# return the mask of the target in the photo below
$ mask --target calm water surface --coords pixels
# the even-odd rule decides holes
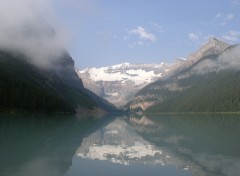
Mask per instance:
[[[53,115],[49,116],[41,115],[8,115],[0,114],[0,176],[7,176],[112,176],[131,176],[133,175],[144,176],[235,176],[240,175],[240,117],[233,115],[222,115],[172,116],[168,115],[160,116],[145,116],[141,117],[131,116],[110,116],[99,119],[94,117],[82,118],[72,116],[60,115]]]

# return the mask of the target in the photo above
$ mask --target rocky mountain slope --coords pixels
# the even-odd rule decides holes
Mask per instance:
[[[128,104],[128,108],[133,111],[162,112],[236,112],[240,111],[240,96],[239,92],[240,86],[239,68],[240,62],[240,47],[239,45],[228,47],[228,45],[214,38],[212,39],[195,53],[189,56],[185,63],[176,69],[172,74],[145,87],[145,88],[138,92],[133,101]]]
[[[175,74],[177,72],[192,66],[192,65],[196,63],[201,59],[206,56],[217,54],[223,51],[230,46],[226,43],[214,37],[211,38],[209,38],[208,42],[202,46],[196,51],[191,54],[185,59],[178,59],[174,64],[174,68],[172,69],[172,73]]]
[[[53,112],[73,112],[80,107],[83,109],[91,109],[100,108],[106,110],[113,109],[110,104],[95,95],[84,88],[81,80],[76,73],[74,67],[74,62],[67,52],[65,52],[57,59],[53,61],[54,67],[43,68],[35,65],[30,62],[28,57],[22,53],[11,51],[0,51],[0,99],[0,111],[30,111]]]
[[[49,25],[40,15],[26,16],[22,16],[20,14],[18,22],[9,21],[1,27],[0,54],[0,111],[24,111],[57,112],[73,112],[77,110],[100,108],[99,109],[109,110],[113,109],[109,103],[95,95],[95,94],[84,88],[83,83],[76,73],[73,60],[65,48],[66,46],[62,40],[62,36]]]
[[[124,63],[120,64],[106,67],[96,68],[88,68],[81,71],[77,71],[79,76],[83,81],[84,86],[98,95],[104,98],[110,102],[118,106],[124,105],[133,98],[136,93],[142,88],[148,84],[155,81],[160,78],[171,70],[172,65],[164,63],[158,64],[136,64]]]

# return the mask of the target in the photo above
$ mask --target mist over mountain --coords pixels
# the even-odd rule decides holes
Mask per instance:
[[[24,0],[17,4],[15,0],[2,0],[0,8],[0,21],[1,25],[0,30],[0,75],[1,79],[0,84],[0,111],[24,111],[57,112],[68,112],[85,111],[89,112],[93,110],[104,111],[110,111],[115,108],[107,102],[88,90],[84,88],[83,84],[74,69],[74,62],[70,55],[66,49],[66,41],[64,35],[59,34],[59,29],[55,30],[40,14],[38,4],[41,8],[50,7],[49,1],[28,0]]]
[[[21,3],[18,3],[14,0],[1,0],[0,13],[0,21],[1,25],[0,32],[0,49],[2,50],[11,52],[12,51],[21,53],[28,57],[30,62],[40,67],[44,68],[53,66],[55,61],[59,58],[65,53],[65,49],[67,44],[67,40],[66,35],[60,32],[62,30],[58,28],[57,29],[53,29],[51,20],[47,21],[45,19],[40,13],[41,9],[45,9],[44,11],[48,17],[48,19],[51,19],[50,14],[47,9],[51,7],[50,1],[44,0],[43,1],[37,0],[21,0]]]
[[[228,45],[217,39],[210,39],[210,41],[193,54],[184,62],[173,70],[173,71],[170,75],[147,86],[138,92],[135,97],[134,100],[129,103],[128,107],[133,111],[162,112],[235,112],[240,110],[239,103],[239,76],[240,47],[238,45],[227,47]]]
[[[95,110],[99,112],[104,111],[109,111],[114,110],[114,107],[104,100],[84,88],[81,80],[75,71],[74,66],[74,62],[67,52],[55,61],[55,67],[50,69],[41,68],[36,66],[30,62],[28,62],[28,58],[18,53],[13,52],[0,51],[0,100],[1,98],[0,107],[0,111],[13,111],[48,112],[82,112],[86,111],[90,113]]]
[[[127,102],[131,101],[126,108],[135,111],[142,110],[144,111],[152,107],[156,107],[152,111],[160,111],[159,106],[166,111],[175,110],[166,108],[175,105],[177,101],[180,105],[187,104],[184,108],[178,108],[182,111],[218,111],[238,110],[237,105],[238,101],[232,97],[239,96],[236,91],[238,84],[239,59],[240,52],[239,46],[230,46],[226,43],[216,38],[212,38],[198,50],[190,55],[185,59],[180,58],[173,63],[149,64],[134,64],[124,63],[116,65],[98,68],[89,68],[75,72],[74,62],[70,55],[66,49],[67,41],[66,35],[60,34],[61,29],[52,27],[50,23],[52,18],[46,20],[45,16],[49,15],[47,9],[44,18],[39,12],[39,10],[51,8],[51,2],[44,0],[43,1],[37,0],[32,1],[28,0],[24,0],[15,5],[16,0],[2,0],[0,8],[0,43],[2,75],[2,80],[6,80],[10,77],[8,84],[9,87],[20,84],[28,79],[34,82],[28,81],[24,83],[24,86],[15,86],[19,88],[19,93],[13,88],[6,92],[6,87],[1,83],[2,95],[13,96],[8,100],[5,98],[1,105],[5,108],[12,105],[17,101],[16,108],[22,100],[14,100],[14,95],[21,94],[25,94],[24,88],[33,88],[32,94],[37,94],[39,88],[46,93],[46,98],[43,102],[47,101],[51,96],[56,97],[56,104],[60,103],[67,104],[72,107],[69,109],[75,109],[78,105],[90,108],[99,107],[110,110],[114,107],[106,101],[122,108]],[[216,105],[216,97],[222,97],[217,101],[225,101],[227,105],[232,101],[236,102],[231,108],[225,109],[217,107],[206,109],[201,105],[200,109],[191,108],[187,110],[185,109],[190,106],[185,102],[192,102],[191,106],[197,107],[195,100],[205,97],[212,97],[208,95],[213,95],[212,102],[207,99],[202,100],[202,105],[206,102]],[[234,90],[227,89],[225,84],[228,80],[228,84],[233,84]],[[225,96],[230,97],[227,102]],[[5,68],[11,68],[11,72]],[[216,89],[221,89],[218,91],[212,92]],[[17,76],[15,81],[13,75]],[[227,94],[232,91],[231,95]]]
[[[196,51],[192,53],[185,59],[181,59],[177,60],[174,64],[174,69],[172,69],[172,74],[176,74],[178,72],[188,68],[195,64],[204,57],[212,55],[217,54],[223,51],[230,46],[230,45],[221,40],[214,37],[211,37],[207,42]],[[170,73],[169,75],[171,75]]]

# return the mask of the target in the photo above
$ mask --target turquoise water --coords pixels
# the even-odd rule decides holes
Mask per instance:
[[[240,117],[233,115],[214,115],[182,116],[173,115],[155,116],[157,115],[139,117],[135,116],[108,116],[103,118],[91,117],[79,117],[64,115],[53,115],[49,116],[43,115],[2,115],[0,117],[0,176],[23,176],[27,175],[42,176],[120,176],[136,175],[143,176],[153,176],[157,175],[172,176],[199,176],[204,175],[215,176],[219,175],[228,176],[235,176],[240,174]]]

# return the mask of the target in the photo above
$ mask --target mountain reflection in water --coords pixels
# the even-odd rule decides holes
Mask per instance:
[[[141,117],[133,116],[109,116],[101,119],[93,118],[84,118],[80,119],[72,116],[64,115],[63,116],[53,115],[48,117],[36,115],[24,117],[21,115],[10,116],[0,115],[0,176],[23,176],[27,175],[42,176],[96,176],[112,176],[133,175],[144,176],[142,175],[157,176],[161,175],[168,176],[235,176],[240,174],[240,117],[233,115],[200,115],[190,116],[182,115],[178,116],[170,115],[149,115]]]
[[[97,119],[91,118],[87,118],[79,119],[71,115],[58,115],[26,114],[28,115],[20,114],[15,114],[11,115],[7,114],[0,114],[0,176],[63,176],[72,164],[72,158],[77,148],[81,143],[83,135],[93,126],[97,123]]]
[[[131,117],[129,122],[138,134],[151,143],[155,145],[163,151],[168,152],[169,158],[168,162],[177,166],[188,166],[188,167],[193,176],[206,175],[221,175],[232,176],[240,174],[240,118],[236,115],[226,115],[228,116],[220,115],[194,115],[185,116],[187,115],[175,116],[171,115],[157,116],[154,115],[146,117],[140,118]],[[150,123],[152,125],[146,125]]]
[[[208,175],[223,175],[232,176],[240,174],[240,118],[235,116],[225,116],[221,115],[209,116],[205,115],[191,116],[174,116],[170,115],[160,116],[153,115],[140,117],[119,117],[109,123],[83,139],[80,147],[79,147],[73,160],[73,168],[74,172],[69,171],[70,174],[76,172],[76,167],[74,167],[74,161],[79,164],[87,160],[94,160],[96,163],[101,161],[123,165],[128,165],[121,170],[128,169],[134,166],[138,165],[139,171],[143,165],[147,165],[151,169],[153,173],[156,168],[162,168],[157,172],[161,173],[161,169],[168,167],[172,170],[176,169],[177,175],[191,175],[195,176]],[[170,173],[169,169],[164,171],[165,174]],[[81,171],[83,168],[80,165]]]
[[[148,142],[138,135],[135,132],[123,118],[117,118],[109,124],[101,129],[100,129],[86,138],[84,138],[80,147],[77,151],[77,156],[84,158],[103,160],[108,160],[112,162],[126,165],[130,165],[131,163],[138,162],[144,163],[155,164],[159,163],[163,165],[165,163],[161,160],[162,156],[162,151],[156,148]]]

